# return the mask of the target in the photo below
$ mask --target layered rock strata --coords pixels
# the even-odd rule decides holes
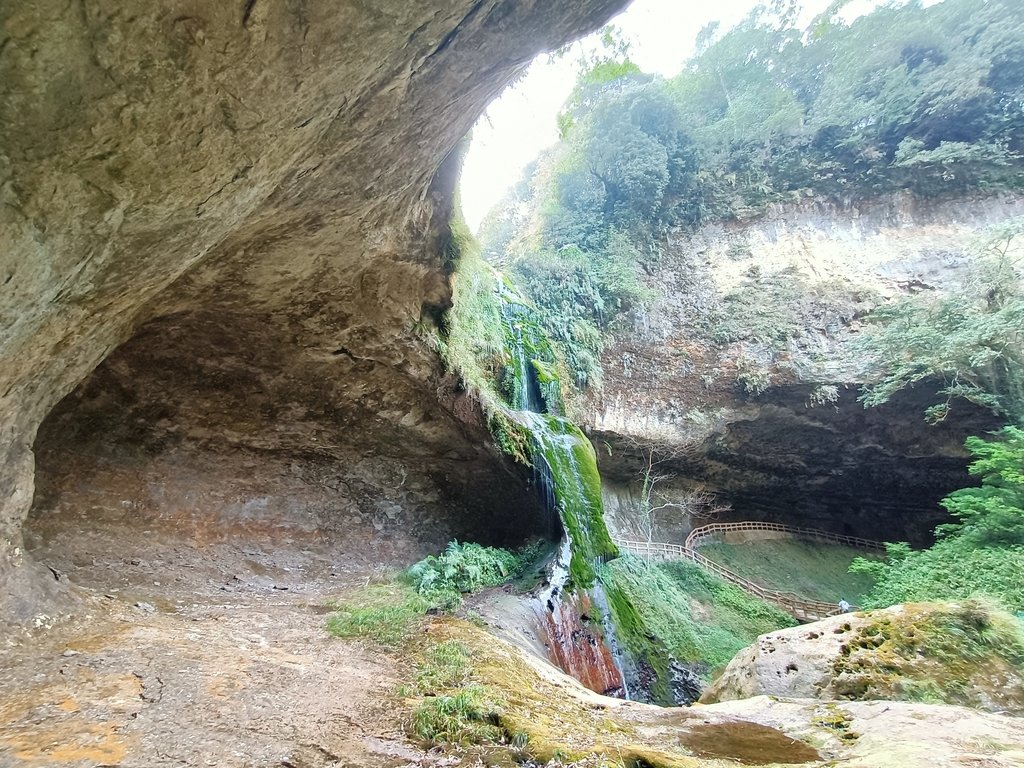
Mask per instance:
[[[604,387],[587,394],[585,422],[600,451],[602,475],[611,480],[607,505],[625,533],[632,533],[629,515],[637,507],[643,475],[653,453],[662,501],[685,499],[697,491],[715,494],[719,519],[765,519],[879,539],[928,543],[933,527],[946,518],[937,503],[946,493],[969,482],[964,437],[999,428],[1000,418],[960,402],[937,427],[924,422],[924,409],[937,401],[938,384],[925,382],[881,407],[866,410],[857,399],[860,387],[869,377],[847,345],[864,328],[863,316],[881,303],[915,293],[955,290],[974,254],[977,240],[989,227],[1024,214],[1024,199],[1012,196],[941,202],[921,200],[907,194],[842,207],[815,203],[774,207],[755,220],[708,225],[695,233],[672,233],[646,280],[659,299],[645,311],[634,313],[603,353]],[[690,523],[663,512],[661,536],[674,540],[686,534]]]

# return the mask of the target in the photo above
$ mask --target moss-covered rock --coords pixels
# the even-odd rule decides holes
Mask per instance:
[[[722,668],[747,644],[763,633],[793,625],[793,619],[773,606],[755,598],[692,563],[672,562],[655,565],[625,555],[601,568],[601,576],[621,642],[629,658],[628,683],[632,697],[667,705],[689,703],[696,699],[715,671]]]
[[[730,768],[758,765],[854,766],[858,768],[924,768],[981,757],[990,768],[1012,768],[1024,757],[1024,722],[1016,718],[975,712],[958,707],[896,702],[846,702],[829,704],[777,700],[767,697],[689,708],[663,708],[595,695],[550,666],[469,623],[448,617],[430,620],[417,638],[403,704],[396,711],[416,710],[429,698],[450,697],[461,720],[452,724],[453,739],[438,742],[447,756],[462,758],[461,765],[574,765],[586,768]],[[406,716],[413,729],[417,720]]]
[[[721,678],[701,697],[703,702],[723,701],[762,694],[830,700],[897,700],[957,704],[987,711],[1024,713],[1024,627],[1019,619],[980,601],[931,604],[910,604],[872,612],[841,615],[812,624],[764,635],[732,661]]]

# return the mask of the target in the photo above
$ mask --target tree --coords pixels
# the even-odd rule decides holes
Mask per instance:
[[[931,421],[943,420],[955,398],[960,397],[1007,417],[1014,425],[1024,425],[1024,282],[1018,244],[1024,229],[1024,219],[1013,219],[996,228],[979,244],[977,260],[969,266],[961,291],[940,294],[922,293],[878,309],[868,318],[876,326],[856,340],[854,349],[862,358],[866,375],[875,376],[877,380],[865,387],[860,399],[867,407],[887,402],[896,392],[928,379],[941,380],[943,401],[929,408],[926,415]]]
[[[887,563],[858,557],[850,567],[851,572],[867,573],[876,580],[864,603],[865,608],[882,607],[902,602],[959,599],[982,594],[997,598],[1013,610],[1024,611],[1024,430],[1007,425],[991,440],[971,436],[965,443],[975,458],[969,468],[971,474],[982,477],[981,486],[961,489],[950,493],[941,503],[960,521],[939,526],[936,530],[938,542],[928,549],[913,552],[906,543],[886,543]]]
[[[978,546],[1005,546],[1024,545],[1024,429],[1006,425],[997,435],[997,440],[988,441],[977,437],[967,437],[966,446],[975,458],[968,469],[971,474],[982,478],[982,486],[957,490],[943,499],[942,505],[961,522],[941,525],[936,532],[942,536],[955,536],[968,543]]]
[[[695,489],[669,495],[663,489],[665,484],[677,478],[678,474],[670,468],[671,463],[685,458],[693,453],[694,445],[689,443],[683,444],[656,443],[638,438],[629,438],[626,443],[641,456],[641,465],[638,474],[641,481],[640,498],[637,510],[636,525],[649,543],[653,541],[656,526],[671,523],[689,523],[696,519],[709,520],[717,518],[719,514],[729,510],[729,506],[718,502],[713,493],[702,489]]]

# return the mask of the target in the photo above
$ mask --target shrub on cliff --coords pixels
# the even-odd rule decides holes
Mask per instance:
[[[877,580],[864,602],[866,607],[880,607],[902,602],[962,598],[981,594],[997,598],[1015,610],[1024,612],[1024,430],[1007,426],[992,440],[969,437],[966,445],[975,457],[968,471],[982,478],[982,486],[962,489],[949,494],[941,503],[960,521],[937,528],[940,541],[930,549],[914,552],[906,544],[888,544],[888,562],[856,560],[850,570],[869,573]]]
[[[1020,250],[1024,218],[1008,220],[989,232],[977,245],[977,259],[967,267],[959,290],[946,292],[924,292],[880,308],[869,317],[875,326],[858,339],[853,350],[861,357],[866,376],[875,376],[875,381],[866,387],[861,399],[867,407],[887,402],[895,393],[927,379],[945,382],[940,394],[945,398],[925,413],[930,420],[942,420],[956,398],[962,398],[1000,414],[1016,425],[1024,425],[1024,261]]]

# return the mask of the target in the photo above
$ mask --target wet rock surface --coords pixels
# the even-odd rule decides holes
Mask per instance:
[[[381,551],[354,559],[321,534],[208,526],[199,532],[175,522],[148,522],[139,517],[107,523],[88,517],[50,516],[44,533],[33,531],[34,554],[70,584],[77,595],[75,617],[37,615],[37,626],[6,632],[0,644],[0,766],[15,768],[41,765],[64,768],[106,765],[142,768],[179,765],[332,767],[341,764],[374,768],[432,762],[406,739],[404,725],[388,705],[402,668],[395,658],[329,637],[324,628],[328,601],[400,564]]]
[[[43,765],[57,767],[110,765],[143,767],[179,765],[255,766],[404,765],[426,757],[406,742],[401,723],[390,718],[383,704],[395,676],[386,659],[331,640],[322,630],[323,617],[316,604],[304,604],[300,598],[278,594],[219,602],[142,611],[121,601],[99,598],[80,622],[71,623],[0,651],[0,714],[5,724],[0,736],[0,764],[10,768]]]

